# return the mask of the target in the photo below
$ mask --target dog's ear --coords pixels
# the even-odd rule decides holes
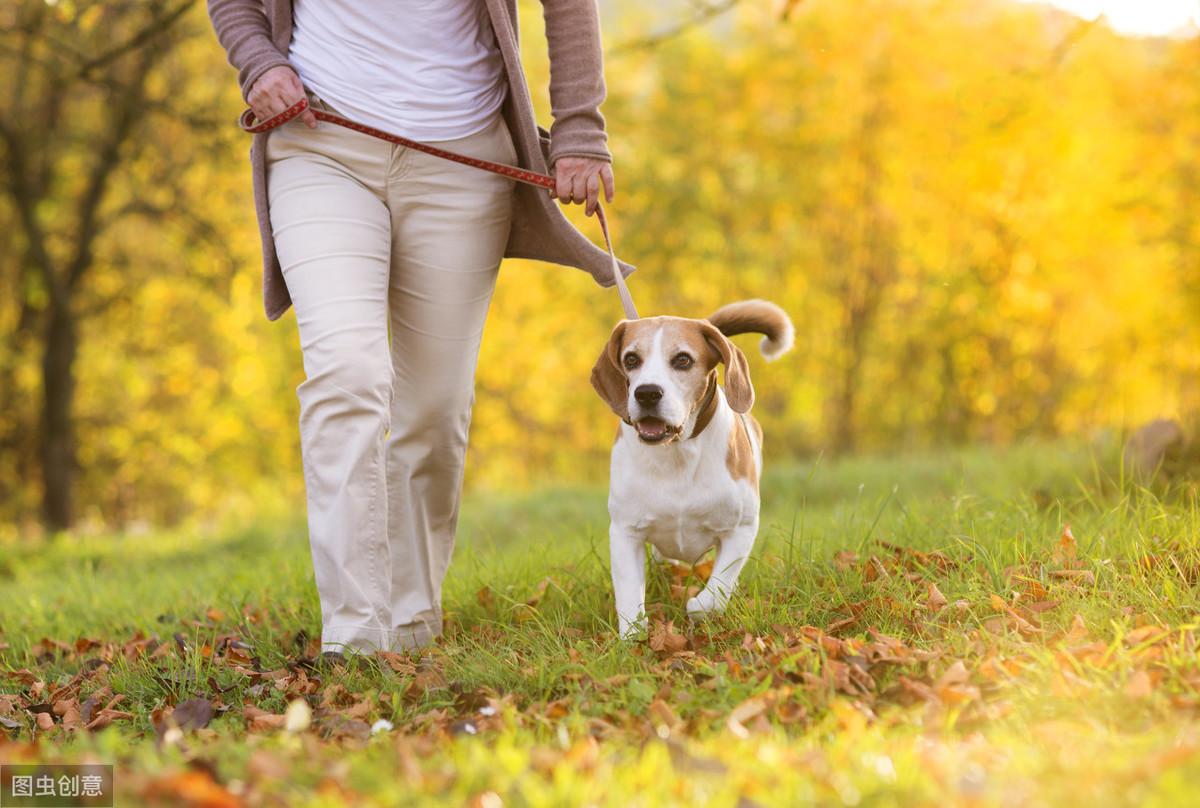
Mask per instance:
[[[754,392],[750,377],[747,359],[742,351],[727,338],[723,333],[710,323],[705,322],[702,326],[705,339],[712,348],[720,357],[725,367],[725,389],[726,399],[734,411],[744,413],[750,410],[754,402]]]
[[[628,420],[628,379],[620,365],[620,354],[628,321],[622,321],[617,324],[594,366],[591,375],[591,383],[598,394],[609,406],[615,414],[623,420]]]

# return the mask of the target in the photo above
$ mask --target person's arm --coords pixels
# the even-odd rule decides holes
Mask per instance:
[[[595,0],[542,0],[550,65],[550,92],[552,117],[549,160],[557,181],[556,196],[565,201],[586,202],[589,215],[593,212],[603,184],[607,200],[611,202],[614,192],[613,176],[604,119],[599,110],[606,93],[598,13]]]
[[[252,88],[259,78],[274,66],[288,66],[288,59],[276,49],[271,40],[269,24],[261,0],[208,0],[207,5],[209,15],[221,46],[226,50],[229,63],[238,70],[238,78],[244,100],[248,99]]]
[[[274,45],[270,36],[270,27],[261,0],[207,0],[208,12],[220,44],[226,50],[229,63],[238,70],[238,78],[243,97],[261,120],[283,111],[304,96],[303,85],[285,56]],[[311,127],[315,127],[317,122],[311,111],[306,111],[300,118]]]

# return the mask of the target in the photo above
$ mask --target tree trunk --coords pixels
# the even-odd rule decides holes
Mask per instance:
[[[834,454],[839,456],[853,453],[857,447],[855,425],[855,416],[857,392],[857,365],[843,369],[841,387],[835,399],[835,409],[833,413],[832,448]]]
[[[77,325],[73,314],[65,303],[51,306],[48,316],[42,367],[43,391],[40,443],[43,483],[43,521],[49,531],[68,529],[72,523],[72,481],[76,462],[72,414],[75,382],[74,363],[78,346]]]

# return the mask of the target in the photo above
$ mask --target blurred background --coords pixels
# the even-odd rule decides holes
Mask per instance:
[[[1200,46],[1197,2],[1067,0],[1052,5],[1002,0],[702,0],[655,4],[601,1],[609,94],[605,107],[619,193],[612,210],[618,253],[639,268],[630,280],[642,311],[700,317],[731,300],[764,296],[786,307],[797,324],[797,351],[769,367],[746,340],[773,460],[1117,434],[1154,416],[1188,417],[1200,408]],[[200,2],[6,0],[0,14],[0,540],[53,531],[126,529],[303,507],[295,387],[303,377],[293,313],[268,323],[261,302],[261,260],[250,194],[249,139],[235,127],[241,96]],[[477,489],[604,481],[614,420],[588,385],[588,372],[620,310],[615,294],[574,269],[510,260],[504,266],[482,347],[467,485]],[[540,2],[521,0],[523,55],[542,124],[550,124]],[[572,211],[584,232],[598,240],[595,223]]]

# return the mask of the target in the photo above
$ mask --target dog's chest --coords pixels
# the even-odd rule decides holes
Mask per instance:
[[[677,462],[646,462],[647,457],[662,461],[666,453],[658,450],[651,456],[635,449],[631,452],[615,451],[610,494],[610,517],[636,537],[650,543],[665,557],[692,563],[738,526],[757,515],[757,494],[748,481],[732,479],[721,457],[680,457]]]

